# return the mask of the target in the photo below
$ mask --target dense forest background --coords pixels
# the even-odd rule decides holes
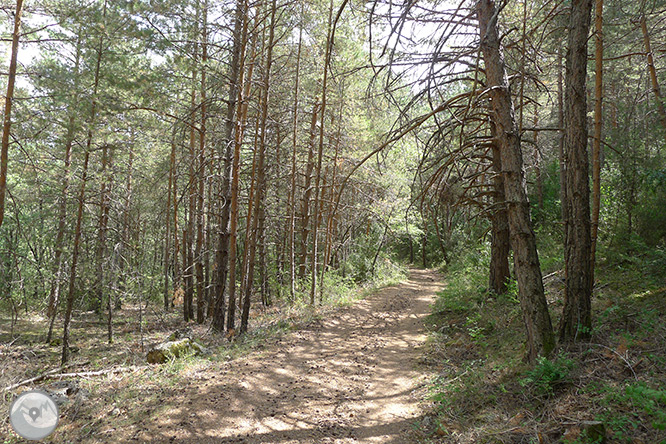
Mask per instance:
[[[205,324],[228,339],[252,330],[251,314],[272,306],[321,305],[359,286],[379,285],[401,274],[401,264],[443,268],[458,288],[473,284],[460,303],[481,313],[484,307],[466,302],[505,297],[519,306],[521,354],[532,366],[563,347],[597,335],[600,309],[592,309],[607,276],[633,272],[627,294],[663,295],[666,260],[666,113],[660,88],[665,82],[666,3],[658,1],[627,2],[604,0],[371,2],[168,0],[21,0],[2,2],[4,122],[0,179],[0,307],[3,341],[21,334],[20,319],[29,319],[39,325],[41,342],[58,345],[63,365],[70,357],[69,330],[72,320],[92,312],[105,323],[106,341],[114,341],[114,315],[125,307],[177,312],[183,321]],[[461,308],[440,300],[433,310],[440,314]],[[481,325],[473,314],[467,325]],[[547,282],[559,278],[556,290]]]

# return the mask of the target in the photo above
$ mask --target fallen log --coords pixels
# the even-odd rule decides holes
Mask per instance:
[[[135,370],[142,367],[118,367],[110,369],[94,371],[75,372],[65,373],[57,373],[65,368],[74,366],[72,365],[58,368],[41,375],[21,381],[3,389],[3,393],[25,385],[49,379],[57,379],[77,377],[97,376],[114,373],[118,373]],[[85,364],[76,364],[80,366]]]

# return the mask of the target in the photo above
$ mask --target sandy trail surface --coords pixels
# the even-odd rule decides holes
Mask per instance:
[[[412,269],[407,280],[395,286],[385,288],[350,307],[339,310],[328,318],[287,335],[279,342],[258,353],[224,364],[214,372],[210,369],[192,376],[191,383],[179,389],[176,399],[168,399],[169,407],[161,410],[154,422],[133,437],[135,441],[209,443],[390,443],[401,444],[410,442],[410,433],[420,412],[414,391],[423,383],[425,376],[417,368],[420,347],[426,339],[423,321],[429,312],[434,295],[442,286],[440,277],[434,271]]]

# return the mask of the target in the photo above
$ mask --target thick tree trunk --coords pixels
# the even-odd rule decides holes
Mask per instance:
[[[535,238],[529,214],[529,202],[526,193],[520,140],[515,121],[514,110],[497,28],[497,19],[499,12],[492,0],[480,0],[477,5],[481,46],[492,107],[492,116],[497,133],[497,142],[500,153],[511,241],[511,246],[514,252],[514,263],[518,285],[520,303],[527,334],[527,359],[533,363],[539,355],[547,356],[556,345],[544,292]]]
[[[587,145],[587,105],[586,96],[587,44],[592,4],[592,0],[575,0],[572,5],[570,17],[568,46],[566,63],[565,118],[565,148],[567,155],[566,185],[567,195],[566,205],[568,209],[569,217],[565,224],[566,232],[565,254],[566,280],[564,307],[560,325],[560,340],[571,341],[589,337],[592,323],[591,318],[591,300],[590,269],[591,247],[589,188]]]
[[[510,241],[509,226],[505,198],[500,155],[500,150],[497,143],[493,143],[492,147],[493,193],[493,205],[494,209],[491,216],[491,254],[489,270],[489,289],[496,294],[504,294],[507,289],[507,284],[510,277],[509,257],[510,247]],[[496,131],[492,130],[493,138],[497,137]]]

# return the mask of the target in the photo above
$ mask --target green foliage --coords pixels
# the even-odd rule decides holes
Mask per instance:
[[[650,426],[656,430],[666,431],[666,388],[661,387],[655,388],[641,381],[636,381],[621,387],[606,385],[592,389],[603,396],[600,403],[604,408],[603,412],[598,415],[598,419],[604,422],[620,442],[630,442],[633,435],[638,427],[648,425],[641,422],[640,418],[645,415],[651,419]]]
[[[520,380],[521,386],[529,388],[536,395],[549,397],[554,395],[556,390],[569,382],[569,376],[575,365],[574,361],[564,355],[559,355],[553,359],[548,359],[544,357],[540,357],[534,367],[527,371],[524,378]]]

